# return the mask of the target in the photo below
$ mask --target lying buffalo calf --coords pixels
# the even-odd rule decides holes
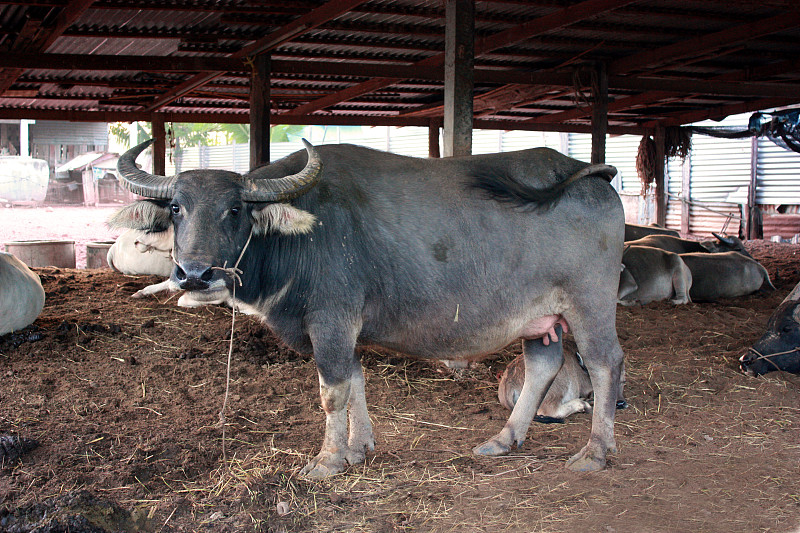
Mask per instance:
[[[38,276],[26,264],[10,253],[0,252],[0,336],[23,328],[34,322],[43,308],[45,300],[45,293]]]
[[[678,238],[680,237],[680,233],[674,230],[665,228],[655,225],[638,225],[625,223],[625,235],[624,239],[626,242],[642,238],[649,235],[669,235]]]
[[[537,411],[534,421],[545,423],[559,423],[572,414],[582,412],[591,412],[591,405],[589,401],[593,391],[589,376],[573,343],[568,343],[564,358],[564,363],[549,388]],[[513,409],[522,392],[525,380],[525,364],[523,355],[519,355],[508,365],[501,378],[498,389],[498,397],[501,404],[509,410]],[[628,407],[623,394],[624,371],[617,394],[617,409]],[[554,349],[561,350],[561,340],[557,343],[552,343],[543,350]],[[560,339],[560,326],[557,330]]]
[[[714,253],[696,253],[680,254],[681,258],[692,273],[692,281],[690,296],[693,301],[712,301],[722,298],[729,298],[747,295],[757,291],[770,291],[775,289],[765,268],[755,260],[744,256],[737,252]]]
[[[691,301],[689,294],[692,283],[692,273],[678,254],[672,253],[661,249],[644,246],[636,246],[626,245],[622,258],[623,269],[620,275],[620,283],[618,291],[619,303],[624,305],[643,304],[668,299],[675,304],[685,304]]]
[[[561,351],[541,350],[544,342],[557,341],[554,325],[570,326],[594,384],[593,424],[589,443],[567,463],[570,468],[583,471],[604,468],[607,452],[616,450],[612,424],[623,356],[615,330],[616,298],[624,232],[624,215],[619,197],[608,183],[616,169],[605,165],[588,165],[546,148],[463,158],[416,159],[350,145],[313,146],[243,175],[221,170],[192,170],[170,177],[150,175],[136,167],[134,158],[148,146],[148,141],[120,156],[118,170],[122,184],[154,207],[146,219],[131,220],[129,226],[146,232],[172,225],[174,233],[172,285],[202,299],[236,298],[234,304],[259,314],[281,339],[299,351],[314,351],[326,421],[322,449],[302,471],[310,477],[326,477],[362,460],[375,444],[355,345],[377,345],[416,356],[452,360],[476,360],[522,337],[526,363],[535,379],[528,380],[506,426],[494,437],[473,450],[478,455],[499,455],[522,443],[535,412],[562,363]]]
[[[773,313],[768,321],[765,334],[740,358],[740,367],[745,373],[755,376],[778,370],[800,374],[800,282],[781,303]]]

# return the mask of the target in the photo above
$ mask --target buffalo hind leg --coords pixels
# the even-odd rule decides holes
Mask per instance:
[[[326,416],[325,433],[321,450],[300,472],[310,478],[323,478],[343,471],[347,466],[365,461],[365,450],[375,448],[365,400],[363,373],[354,352],[355,344],[355,334],[350,339],[334,334],[327,330],[315,338],[314,331],[310,332],[318,371],[322,406]],[[348,435],[348,405],[350,405],[350,430]]]
[[[592,383],[594,399],[591,434],[587,445],[567,461],[567,467],[574,471],[595,471],[603,469],[606,464],[606,453],[616,453],[616,445],[613,426],[623,364],[623,357],[614,326],[614,314],[616,310],[615,306],[608,308],[606,316],[583,314],[589,319],[577,317],[568,319]]]
[[[564,362],[561,325],[556,325],[555,330],[558,335],[558,342],[551,342],[546,347],[541,339],[523,340],[523,352],[525,364],[525,380],[518,399],[507,422],[501,432],[482,444],[473,449],[473,453],[479,455],[496,456],[506,454],[515,446],[520,447],[525,439],[527,431],[546,393]]]

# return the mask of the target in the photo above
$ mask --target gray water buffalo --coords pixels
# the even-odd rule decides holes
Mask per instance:
[[[642,238],[649,235],[667,235],[679,238],[680,236],[679,232],[674,230],[665,228],[655,225],[638,225],[625,223],[625,235],[624,239],[626,242]]]
[[[129,229],[118,237],[107,253],[107,262],[113,269],[128,275],[149,275],[170,276],[174,265],[171,257],[174,238],[172,225],[158,231],[148,232],[137,229]],[[223,304],[232,305],[231,299],[226,295],[213,295],[209,297],[201,293],[183,293],[176,304],[180,307],[194,308],[208,305]],[[121,209],[109,219],[108,225],[113,228],[124,227],[117,221],[135,220],[143,215],[139,212],[143,209],[152,209],[152,204],[136,203]],[[168,280],[150,285],[134,293],[131,298],[142,298],[155,295],[166,291],[174,291],[176,287]]]
[[[740,368],[749,375],[755,376],[778,370],[800,374],[800,282],[780,304],[769,318],[765,333],[740,359]]]
[[[622,258],[623,269],[620,275],[620,282],[618,290],[619,303],[626,305],[643,304],[668,299],[674,304],[684,304],[690,302],[690,288],[692,284],[692,273],[678,254],[655,248],[643,246],[626,245]]]
[[[765,291],[775,290],[765,268],[758,262],[737,252],[726,252],[722,253],[694,253],[680,254],[681,258],[692,273],[692,283],[689,295],[693,301],[714,301],[720,298],[729,298],[747,295],[757,291]]]
[[[537,411],[534,421],[542,423],[561,423],[572,414],[592,411],[590,400],[593,392],[591,381],[574,344],[570,342],[565,342],[564,363],[549,388]],[[512,410],[521,394],[525,379],[525,363],[523,355],[519,355],[507,366],[500,380],[498,391],[498,399],[505,408]],[[617,409],[627,407],[623,394],[624,370],[617,394]],[[541,348],[545,350],[561,350],[560,342]]]
[[[697,241],[679,238],[668,235],[651,235],[635,240],[626,242],[626,245],[645,246],[662,249],[670,252],[679,254],[688,253],[717,253],[733,251],[740,253],[748,257],[753,258],[747,251],[742,241],[736,237],[730,237],[714,233],[715,240]]]
[[[0,252],[0,336],[23,328],[34,322],[43,308],[45,300],[45,293],[38,276],[24,263],[13,255],[5,252]]]
[[[613,428],[616,398],[623,358],[615,329],[616,297],[624,233],[622,202],[609,183],[616,169],[605,165],[589,165],[544,148],[509,153],[437,159],[411,158],[351,145],[313,146],[243,175],[221,170],[192,170],[169,177],[151,175],[136,167],[134,160],[150,143],[145,142],[123,154],[117,165],[122,185],[155,207],[147,220],[131,220],[130,226],[145,231],[170,225],[175,229],[173,286],[204,297],[232,297],[257,313],[282,340],[298,351],[314,353],[326,421],[322,449],[301,471],[311,477],[329,476],[365,459],[365,451],[374,449],[373,431],[367,411],[362,368],[355,351],[356,344],[380,346],[419,357],[453,360],[477,360],[522,337],[528,378],[508,422],[497,435],[472,450],[479,455],[501,455],[522,444],[537,408],[564,361],[560,350],[541,350],[548,341],[557,342],[556,324],[572,330],[595,388],[592,434],[587,445],[567,462],[570,469],[581,471],[599,470],[606,464],[606,453],[616,449]]]

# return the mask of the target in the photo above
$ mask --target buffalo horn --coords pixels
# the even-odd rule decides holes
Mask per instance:
[[[266,166],[256,169],[244,176],[244,189],[242,193],[243,200],[257,202],[278,202],[290,200],[304,194],[314,187],[321,177],[323,165],[318,153],[308,141],[302,139],[308,153],[308,160],[304,169],[298,173],[280,178],[268,179],[265,170],[270,167]]]
[[[118,179],[125,188],[135,194],[145,197],[159,199],[171,199],[174,195],[175,176],[167,177],[150,174],[138,168],[135,162],[137,156],[153,143],[155,139],[151,139],[132,148],[120,156],[117,165]]]
[[[717,238],[720,242],[730,245],[734,245],[735,243],[732,238],[725,236],[723,236],[717,233],[712,232],[712,235]]]

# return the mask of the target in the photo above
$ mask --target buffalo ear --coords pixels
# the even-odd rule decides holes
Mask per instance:
[[[134,229],[149,232],[162,232],[168,230],[171,224],[170,213],[166,202],[147,199],[137,201],[120,209],[111,216],[106,224],[111,228],[121,228]]]
[[[254,232],[257,234],[267,234],[276,232],[285,235],[295,235],[306,234],[312,231],[316,218],[313,214],[295,207],[287,203],[270,203],[262,208],[253,210],[252,215],[254,219]]]

